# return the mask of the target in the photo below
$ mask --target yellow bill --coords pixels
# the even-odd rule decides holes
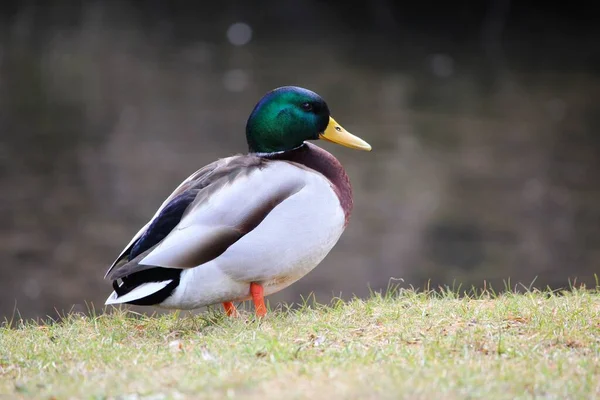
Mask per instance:
[[[324,132],[319,135],[319,138],[331,142],[345,146],[351,148],[360,150],[371,151],[371,146],[366,142],[359,137],[355,136],[348,132],[331,117],[327,126]]]

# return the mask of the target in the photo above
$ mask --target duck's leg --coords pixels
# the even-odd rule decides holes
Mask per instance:
[[[264,291],[262,286],[258,283],[252,282],[250,285],[250,291],[253,302],[255,306],[255,312],[257,317],[263,317],[266,315],[267,311],[264,301]]]
[[[233,303],[234,302],[222,302],[223,306],[227,315],[228,316],[232,317],[236,317],[239,316],[239,315],[235,306]]]

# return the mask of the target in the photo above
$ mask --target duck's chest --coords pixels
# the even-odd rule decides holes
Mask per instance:
[[[331,188],[324,188],[319,195],[306,191],[277,211],[281,217],[295,215],[296,218],[285,220],[275,218],[263,226],[266,234],[272,247],[259,250],[248,260],[248,267],[256,273],[256,278],[260,278],[265,288],[266,293],[273,293],[282,289],[301,278],[317,266],[327,255],[338,241],[346,226],[346,218],[337,196]],[[295,206],[309,199],[313,200],[314,207],[304,212],[297,210]],[[273,220],[273,226],[268,225]]]
[[[337,197],[339,205],[344,214],[344,224],[347,225],[353,208],[353,192],[349,177],[341,164],[333,155],[321,148],[311,143],[307,142],[300,147],[292,151],[274,155],[269,158],[276,160],[283,160],[292,162],[317,173],[324,177]]]
[[[252,233],[244,237],[230,248],[219,261],[223,269],[235,279],[245,281],[264,281],[282,279],[291,279],[306,274],[322,260],[337,242],[345,227],[345,213],[335,192],[327,180],[318,174],[311,174],[303,188],[277,206]],[[241,269],[239,263],[244,264]]]

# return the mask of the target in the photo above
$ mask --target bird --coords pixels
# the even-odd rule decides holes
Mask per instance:
[[[234,303],[252,299],[256,317],[264,317],[267,312],[264,297],[288,287],[314,269],[333,248],[348,224],[353,206],[353,195],[349,178],[340,162],[330,153],[309,141],[324,140],[358,150],[371,151],[371,145],[347,131],[331,117],[327,103],[315,92],[296,86],[283,86],[270,91],[261,98],[252,111],[246,123],[246,138],[249,152],[219,159],[194,172],[171,193],[151,218],[128,243],[107,271],[104,278],[112,281],[113,291],[106,301],[106,305],[128,304],[172,309],[189,310],[222,303],[227,316],[239,316]]]

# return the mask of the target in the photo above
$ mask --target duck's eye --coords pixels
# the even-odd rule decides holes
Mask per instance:
[[[313,105],[311,103],[305,102],[307,103],[303,103],[301,106],[303,110],[309,112],[313,110]]]

